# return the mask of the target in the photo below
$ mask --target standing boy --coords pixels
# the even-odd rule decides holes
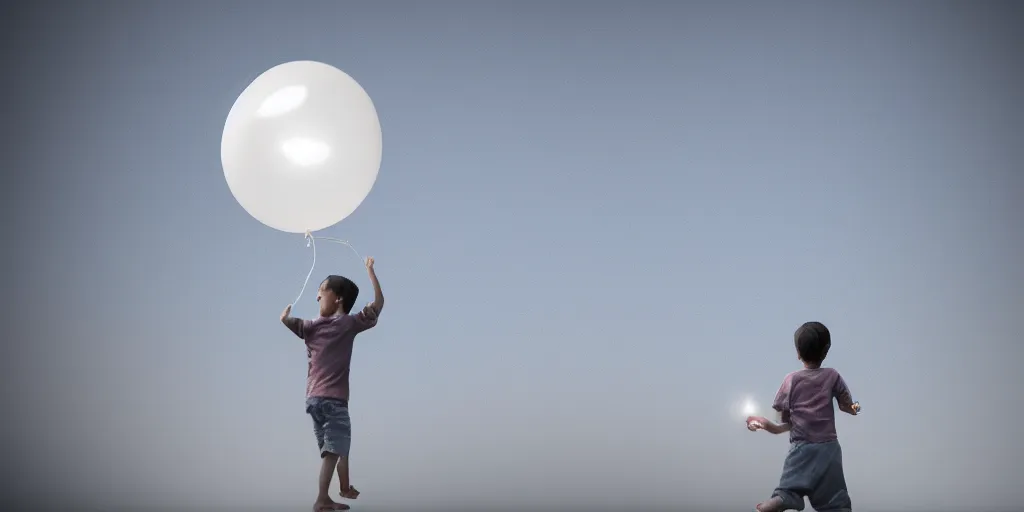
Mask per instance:
[[[287,306],[281,316],[281,322],[306,343],[308,363],[306,411],[312,418],[314,431],[322,459],[319,480],[318,496],[312,512],[350,509],[348,505],[336,503],[329,496],[329,488],[335,470],[339,478],[342,498],[355,499],[360,493],[350,484],[348,458],[351,439],[351,426],[348,408],[350,364],[356,335],[375,326],[384,303],[384,298],[374,268],[374,258],[367,258],[366,266],[375,294],[374,301],[356,314],[350,315],[359,293],[357,285],[345,277],[334,275],[328,276],[319,287],[317,299],[321,316],[313,320],[304,320],[290,316],[292,305]]]

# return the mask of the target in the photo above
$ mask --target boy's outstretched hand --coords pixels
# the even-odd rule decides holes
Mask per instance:
[[[747,428],[751,431],[763,430],[772,434],[782,434],[791,430],[791,425],[785,413],[783,413],[783,423],[775,423],[761,416],[749,416],[747,419]]]
[[[292,308],[292,304],[288,304],[285,308],[282,313],[280,318],[282,322],[288,318],[289,318]]]
[[[746,421],[748,430],[752,431],[756,431],[765,428],[765,426],[769,421],[765,418],[757,416],[749,416]]]
[[[374,258],[372,257],[367,257],[365,261],[365,264],[367,271],[373,273],[374,271]]]

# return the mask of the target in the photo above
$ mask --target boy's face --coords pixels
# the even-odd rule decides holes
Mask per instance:
[[[321,316],[332,316],[340,307],[340,298],[331,290],[327,286],[327,281],[325,280],[320,286],[317,296]]]

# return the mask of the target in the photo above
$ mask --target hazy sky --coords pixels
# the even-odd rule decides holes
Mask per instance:
[[[746,394],[768,404],[785,374],[798,367],[791,334],[803,321],[820,320],[832,329],[835,343],[827,362],[844,374],[866,413],[838,419],[848,481],[858,511],[1016,510],[1024,499],[1020,319],[1024,311],[1024,84],[1024,8],[1011,2],[704,3],[508,2],[48,2],[4,2],[0,9],[5,287],[3,414],[5,501],[28,498],[100,509],[121,505],[303,511],[313,502],[319,459],[304,406],[305,350],[277,319],[301,286],[312,256],[300,237],[271,230],[249,217],[230,194],[220,166],[220,131],[233,100],[260,72],[288,60],[313,59],[336,65],[358,79],[376,103],[385,135],[379,181],[356,214],[323,234],[351,239],[360,251],[375,256],[388,303],[379,327],[359,338],[353,365],[353,480],[363,491],[358,510],[377,511],[463,505],[747,510],[775,488],[787,439],[748,433],[734,407]],[[330,273],[350,274],[372,298],[359,261],[344,247],[322,244],[314,281]],[[313,296],[307,293],[295,313],[315,315]]]

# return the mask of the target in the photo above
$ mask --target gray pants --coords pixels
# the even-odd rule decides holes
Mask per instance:
[[[313,421],[313,429],[322,458],[331,453],[345,458],[349,455],[351,440],[351,424],[347,402],[335,399],[313,397],[306,400],[306,411],[311,417]]]
[[[837,440],[823,443],[793,443],[785,461],[779,486],[772,495],[782,498],[785,510],[801,511],[805,508],[804,497],[808,498],[813,509],[818,512],[851,512],[852,503],[848,493],[843,470],[842,451]]]

